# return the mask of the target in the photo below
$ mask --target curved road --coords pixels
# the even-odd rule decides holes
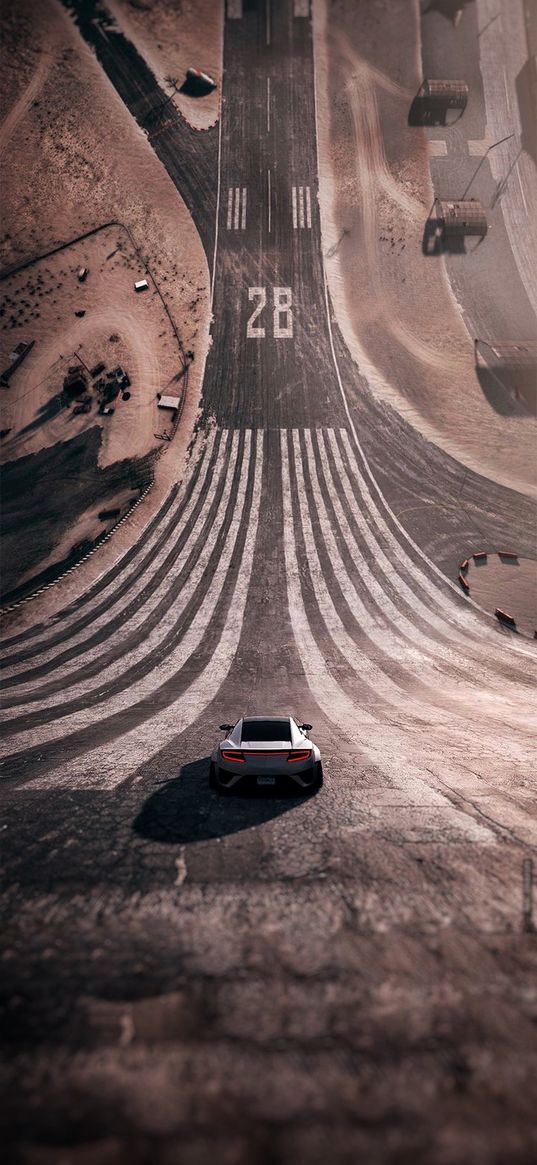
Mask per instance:
[[[69,1145],[69,1160],[282,1162],[437,1161],[449,1142],[451,1160],[501,1161],[528,1161],[535,1107],[535,999],[528,985],[536,962],[526,881],[537,837],[532,754],[533,643],[494,626],[446,578],[477,534],[494,544],[517,528],[518,544],[532,553],[532,513],[518,497],[468,474],[463,511],[457,467],[370,399],[331,323],[323,271],[318,203],[311,23],[301,0],[228,6],[219,163],[213,135],[195,135],[170,107],[154,145],[187,200],[210,258],[215,249],[213,338],[204,383],[205,416],[184,477],[138,543],[88,593],[50,621],[4,638],[4,808],[5,1018],[14,1053],[6,1078],[5,1135],[32,1161],[59,1161],[58,1145]],[[306,717],[323,752],[326,786],[315,798],[218,798],[208,790],[208,758],[220,721],[265,710]],[[141,123],[160,102],[157,84],[97,4],[75,4],[80,29]],[[399,508],[415,511],[407,530],[396,517]]]

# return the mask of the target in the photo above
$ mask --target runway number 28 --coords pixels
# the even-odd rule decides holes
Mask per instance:
[[[292,338],[293,334],[292,299],[292,292],[290,288],[280,287],[273,287],[273,338]],[[256,304],[247,324],[247,338],[266,338],[266,327],[256,324],[267,304],[267,293],[265,287],[249,287],[248,292],[249,301]]]

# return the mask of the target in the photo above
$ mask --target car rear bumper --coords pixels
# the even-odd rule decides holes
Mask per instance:
[[[231,789],[235,787],[267,788],[293,785],[298,788],[305,790],[314,785],[317,778],[317,765],[313,764],[300,771],[294,771],[291,764],[284,770],[270,771],[264,767],[243,766],[244,771],[236,772],[215,765],[215,773],[216,781],[222,788]]]

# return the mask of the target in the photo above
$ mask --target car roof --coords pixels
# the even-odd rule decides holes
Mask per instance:
[[[280,715],[247,715],[240,718],[245,719],[251,721],[277,721],[289,719],[295,719],[288,714],[282,714]]]

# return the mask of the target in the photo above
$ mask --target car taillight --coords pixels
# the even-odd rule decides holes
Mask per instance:
[[[224,749],[221,749],[221,755],[224,760],[238,762],[244,762],[245,758],[242,752],[240,751]]]
[[[301,750],[293,750],[289,753],[287,758],[288,762],[292,762],[305,761],[310,759],[311,755],[311,750],[307,749]]]

